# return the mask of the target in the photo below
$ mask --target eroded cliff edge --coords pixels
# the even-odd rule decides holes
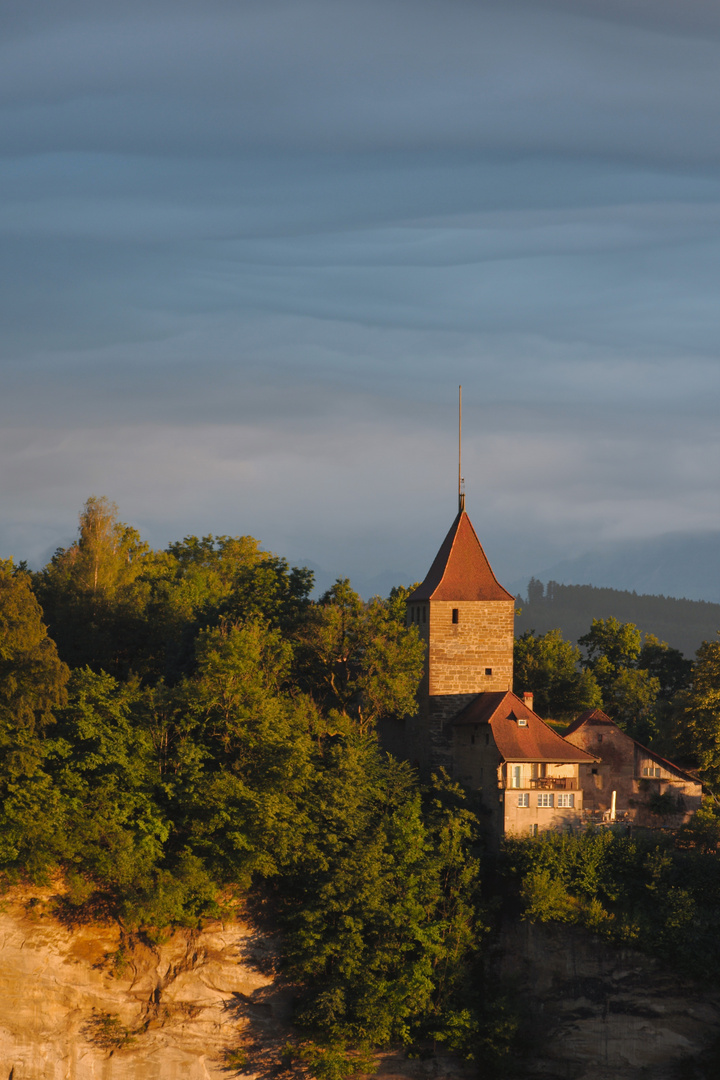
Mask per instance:
[[[50,891],[32,896],[16,893],[5,896],[0,915],[0,1079],[22,1080],[208,1080],[227,1076],[227,1052],[249,1044],[256,1029],[266,1029],[269,1042],[287,1013],[287,999],[272,982],[272,943],[254,933],[247,924],[212,924],[200,932],[179,930],[157,945],[124,936],[117,924],[64,925],[49,912]]]

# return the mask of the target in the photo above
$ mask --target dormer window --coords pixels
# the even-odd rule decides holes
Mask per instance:
[[[527,719],[524,717],[519,717],[518,720],[518,727],[527,727],[528,725]]]

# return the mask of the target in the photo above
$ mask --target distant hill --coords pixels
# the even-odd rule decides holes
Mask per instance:
[[[542,570],[535,570],[535,576],[544,581],[553,580],[566,585],[579,585],[592,581],[597,587],[621,590],[633,590],[640,594],[673,596],[720,603],[720,532],[708,531],[700,533],[669,533],[652,538],[611,543],[579,557],[566,559]],[[524,590],[526,579],[512,584],[515,591]]]
[[[720,604],[703,601],[682,599],[583,585],[566,585],[551,581],[543,588],[538,581],[530,591],[532,600],[518,596],[517,602],[522,614],[516,618],[516,636],[530,629],[542,634],[553,628],[560,628],[565,638],[574,642],[590,630],[592,619],[614,617],[623,622],[633,622],[644,633],[651,633],[691,658],[704,640],[714,639],[720,627]]]

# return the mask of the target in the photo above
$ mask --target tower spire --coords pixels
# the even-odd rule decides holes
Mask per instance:
[[[459,389],[458,435],[458,496],[459,512],[463,512],[465,508],[465,500],[464,479],[462,476],[462,467],[461,463],[462,451],[462,387],[460,384]]]

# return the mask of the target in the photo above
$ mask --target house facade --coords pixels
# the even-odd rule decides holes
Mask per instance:
[[[601,709],[593,709],[580,716],[565,733],[566,741],[586,751],[596,759],[593,764],[581,766],[580,779],[586,809],[590,815],[607,820],[609,816],[641,825],[655,827],[662,825],[676,827],[689,818],[702,802],[702,786],[696,778],[627,735]]]
[[[489,831],[496,840],[508,834],[535,835],[544,831],[580,827],[583,811],[583,789],[579,781],[580,769],[592,767],[594,759],[589,753],[567,742],[557,734],[522,700],[512,692],[487,692],[477,695],[452,721],[453,774],[465,786],[480,791],[483,805],[489,816]]]

